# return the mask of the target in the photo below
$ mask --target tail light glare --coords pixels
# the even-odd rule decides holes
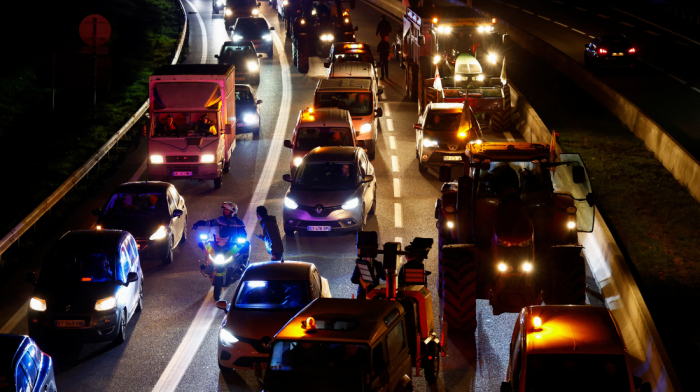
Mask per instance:
[[[607,49],[601,48],[599,48],[599,54],[606,54],[608,53]]]
[[[636,49],[633,47],[634,48],[631,48],[627,51],[631,54],[632,54],[636,53]]]

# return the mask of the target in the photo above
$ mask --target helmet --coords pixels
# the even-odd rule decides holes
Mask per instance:
[[[237,214],[238,210],[238,208],[236,204],[232,202],[226,201],[228,202],[224,202],[221,207],[222,209],[229,210],[232,214]]]

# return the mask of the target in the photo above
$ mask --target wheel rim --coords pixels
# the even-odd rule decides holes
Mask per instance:
[[[124,311],[122,315],[121,321],[120,324],[120,331],[121,339],[124,340],[126,339],[126,312]]]

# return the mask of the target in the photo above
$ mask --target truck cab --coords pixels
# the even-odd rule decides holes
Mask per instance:
[[[538,390],[597,391],[611,391],[622,392],[651,391],[651,385],[632,375],[632,365],[618,326],[609,310],[605,308],[584,305],[578,306],[557,306],[530,306],[523,309],[516,321],[509,349],[510,356],[506,376],[506,381],[502,383],[500,391],[507,392]]]

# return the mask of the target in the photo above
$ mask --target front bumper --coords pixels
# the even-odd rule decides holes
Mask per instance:
[[[465,155],[459,151],[464,151],[464,148],[460,149],[459,147],[454,150],[436,148],[432,147],[422,147],[421,162],[425,165],[451,166],[462,165],[464,164]],[[449,160],[445,160],[445,157],[455,157]]]
[[[115,309],[108,311],[95,311],[87,313],[57,312],[56,313],[48,311],[42,312],[35,311],[30,309],[28,312],[28,322],[29,336],[36,340],[39,339],[64,340],[84,342],[89,343],[111,341],[117,338],[120,316]],[[86,323],[84,327],[58,327],[58,320],[82,320]]]
[[[260,353],[251,345],[245,342],[239,341],[230,345],[224,345],[219,339],[218,346],[218,356],[219,365],[226,368],[253,369],[256,362],[257,363],[266,363],[269,354],[264,353]]]
[[[178,179],[214,179],[221,176],[221,168],[217,163],[199,164],[162,164],[154,164],[148,163],[148,172],[149,180],[156,181],[168,181]],[[181,175],[176,175],[177,171]]]
[[[324,211],[320,214],[313,212],[306,211],[305,209],[312,209],[312,207],[300,206],[294,210],[287,208],[284,209],[283,217],[285,230],[309,231],[308,226],[319,226],[330,227],[330,231],[358,231],[361,227],[362,218],[361,215],[361,205],[351,210],[344,210],[339,207],[324,208]]]

